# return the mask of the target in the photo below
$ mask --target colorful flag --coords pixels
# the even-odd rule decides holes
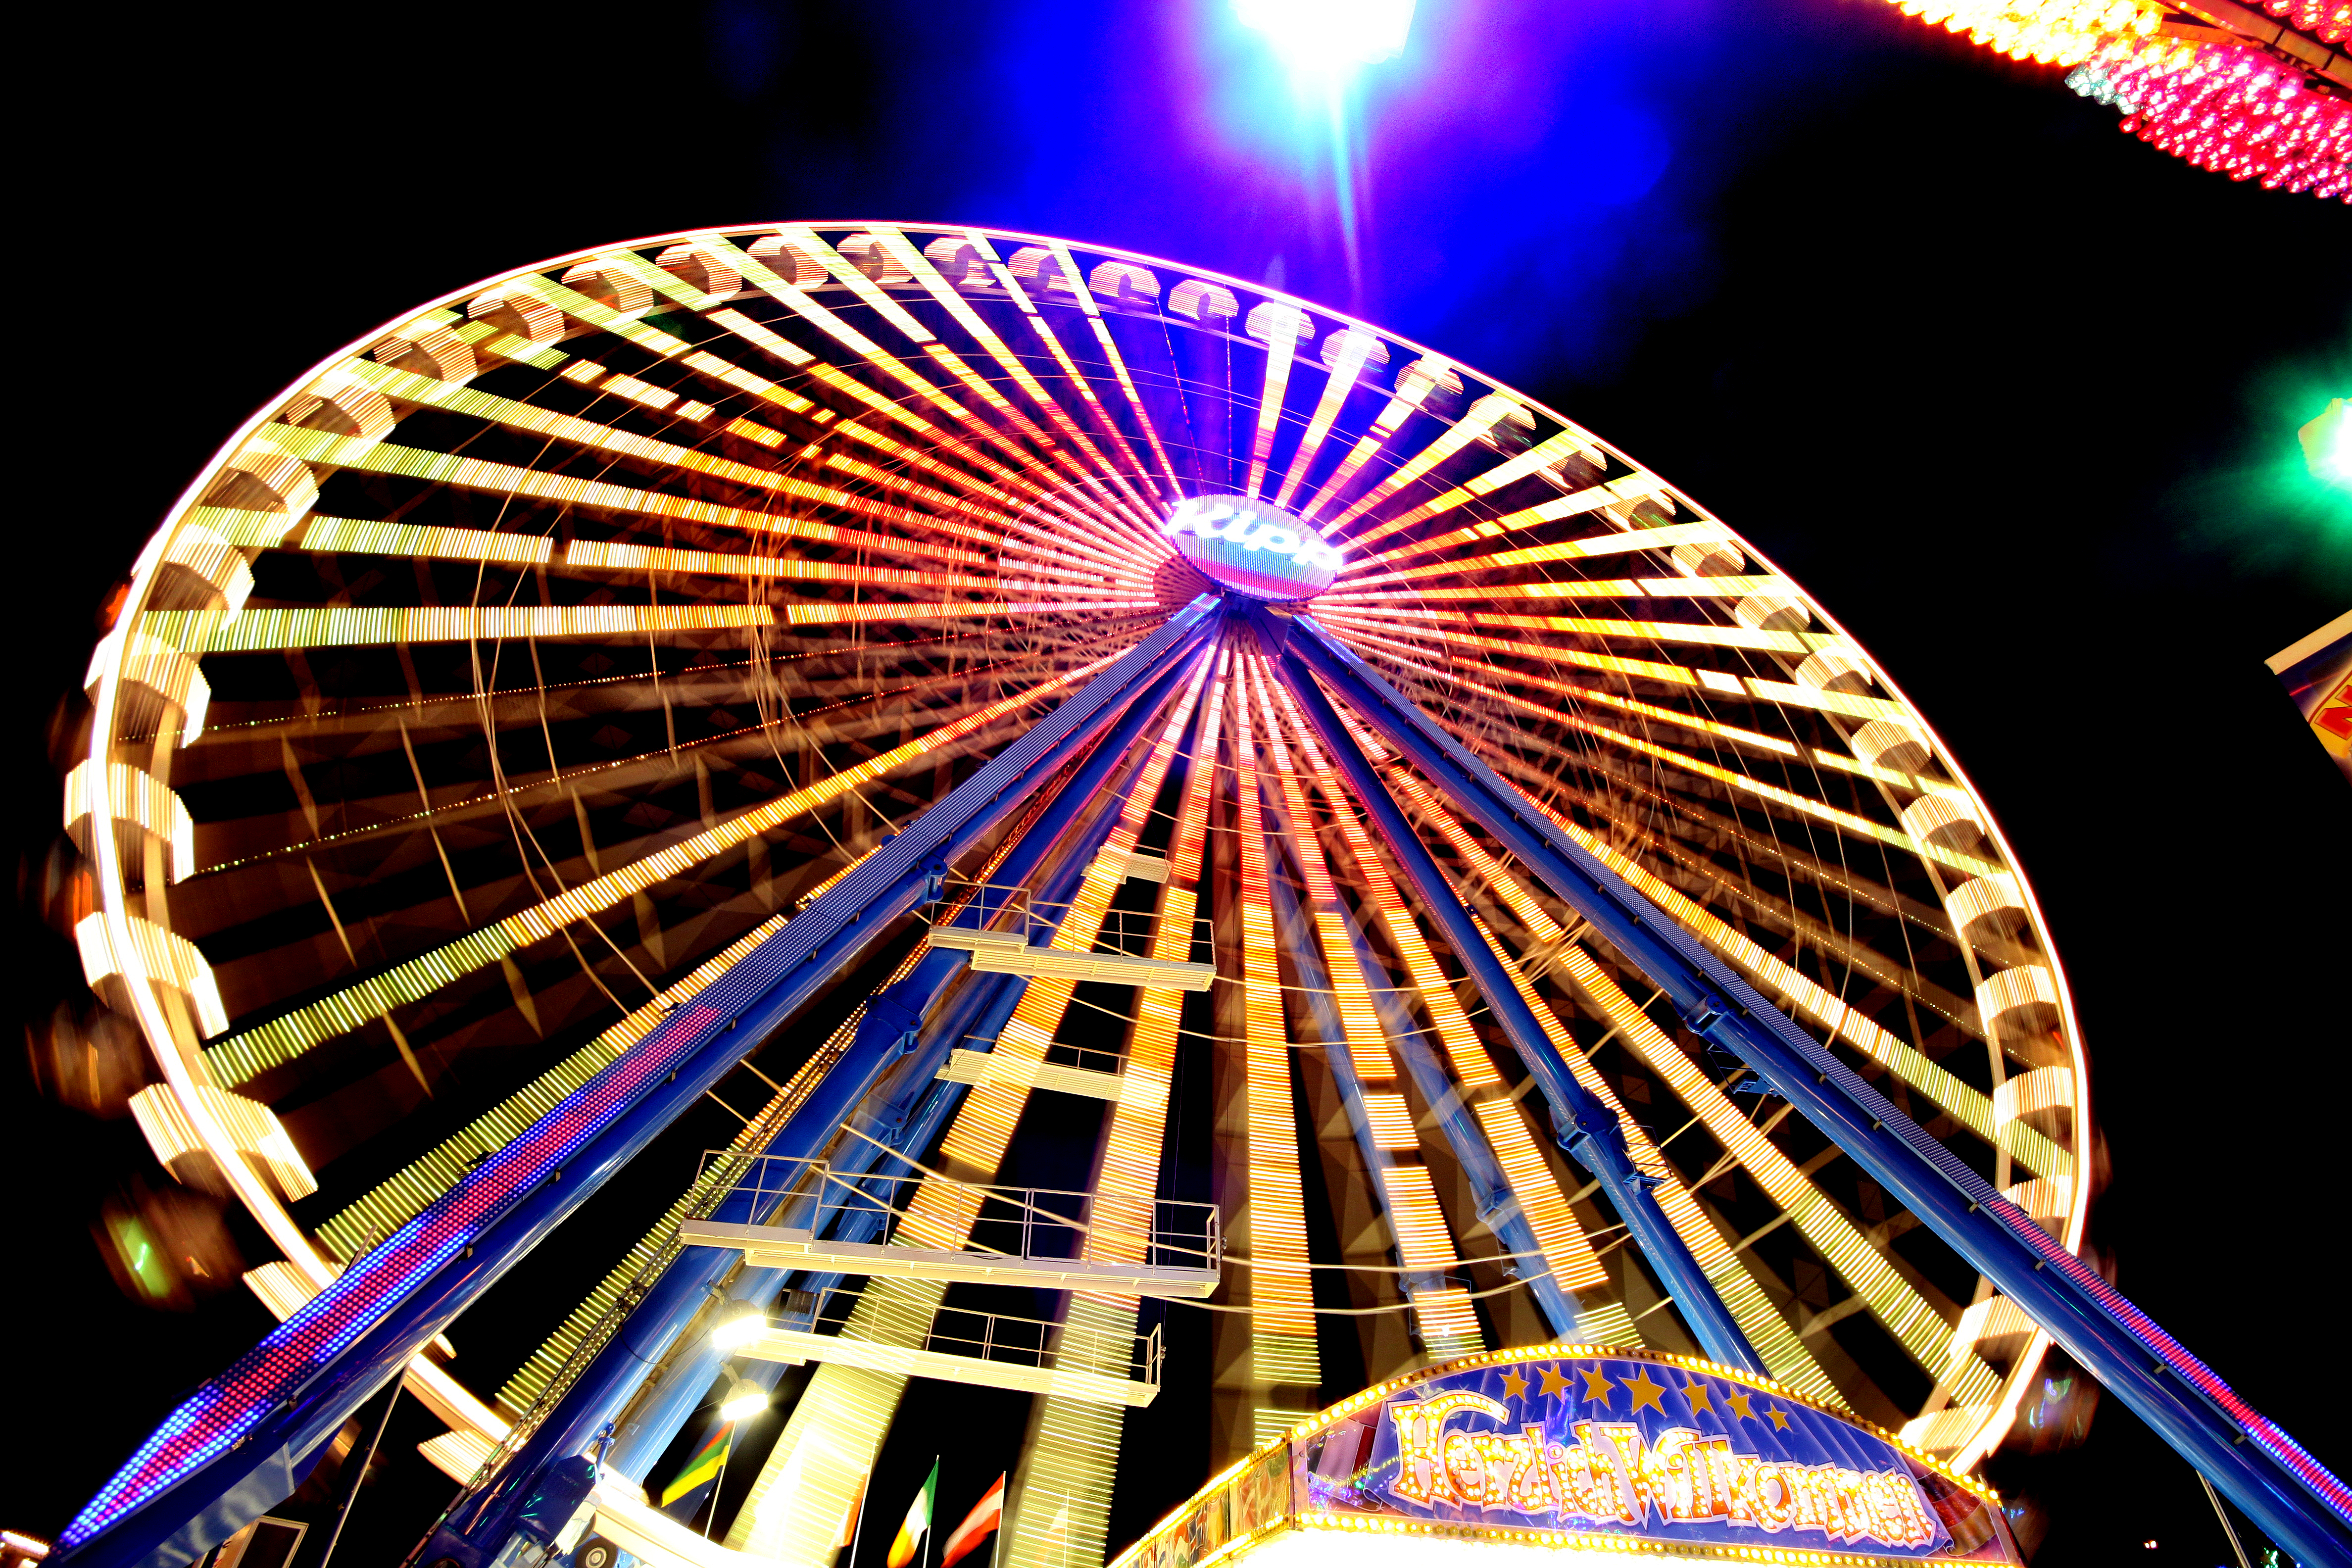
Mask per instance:
[[[729,1454],[734,1428],[734,1423],[722,1421],[716,1427],[709,1437],[665,1490],[660,1506],[667,1507],[693,1489],[716,1479]]]
[[[934,1466],[922,1488],[910,1506],[887,1555],[887,1568],[904,1568],[914,1560],[921,1541],[930,1525],[939,1472],[939,1461],[935,1458]]]
[[[1002,1474],[947,1540],[944,1545],[939,1568],[951,1568],[1000,1526],[1006,1477]]]
[[[835,1551],[849,1547],[856,1543],[856,1530],[870,1478],[870,1470],[866,1478],[861,1479],[857,1491],[845,1513],[839,1535],[835,1544]]]

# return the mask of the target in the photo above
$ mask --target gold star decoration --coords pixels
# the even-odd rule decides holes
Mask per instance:
[[[1570,1397],[1567,1379],[1556,1366],[1549,1365],[1538,1369],[1541,1384],[1540,1392],[1543,1396],[1567,1399]]]
[[[1776,1406],[1768,1409],[1767,1415],[1777,1429],[1785,1431],[1789,1426],[1785,1413]]]
[[[1514,1399],[1522,1399],[1526,1396],[1528,1380],[1517,1367],[1505,1369],[1501,1375],[1507,1397]]]
[[[1596,1369],[1579,1369],[1578,1375],[1584,1380],[1586,1386],[1581,1397],[1586,1400],[1597,1401],[1606,1406],[1609,1403],[1614,1385],[1612,1380],[1603,1373]]]
[[[1745,1390],[1727,1395],[1727,1403],[1731,1410],[1737,1416],[1751,1419],[1757,1418],[1751,1405],[1752,1394]]]
[[[1683,1391],[1693,1413],[1704,1412],[1711,1415],[1715,1413],[1710,1402],[1712,1391],[1707,1385],[1694,1383],[1684,1385]]]
[[[1646,1406],[1664,1415],[1662,1397],[1667,1386],[1649,1379],[1646,1368],[1641,1368],[1633,1380],[1618,1380],[1628,1391],[1633,1400],[1629,1414],[1636,1414]]]

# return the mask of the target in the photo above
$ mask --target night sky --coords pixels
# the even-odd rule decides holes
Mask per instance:
[[[240,419],[319,358],[423,300],[545,255],[682,227],[837,217],[992,224],[1124,247],[1268,282],[1365,317],[1541,397],[1667,475],[1796,575],[1874,651],[1949,742],[2000,819],[2042,900],[2079,1006],[2113,1174],[2091,1225],[2125,1291],[2339,1472],[2344,1471],[2342,1075],[2352,936],[2352,796],[2261,660],[2352,605],[2352,500],[2305,474],[2294,429],[2352,388],[2352,214],[2194,170],[2118,133],[2116,113],[1871,0],[1658,0],[1642,6],[1423,0],[1406,56],[1363,77],[1355,105],[1360,263],[1349,268],[1319,122],[1218,0],[1113,5],[718,3],[697,6],[385,6],[323,21],[316,8],[47,9],[20,53],[19,85],[47,100],[14,158],[32,342],[16,347],[32,501],[10,520],[17,586],[5,761],[18,784],[16,997],[30,1020],[80,987],[69,944],[43,921],[63,706],[89,656],[99,605],[181,488]],[[0,1489],[0,1524],[52,1534],[169,1407],[258,1337],[268,1319],[241,1288],[173,1315],[125,1301],[89,1237],[99,1203],[152,1162],[134,1129],[49,1104],[16,1051],[7,1068],[16,1459]],[[2052,1521],[2043,1563],[2221,1563],[2227,1551],[2189,1468],[2112,1400],[2076,1450],[1994,1460],[1995,1484],[2036,1498]],[[980,1434],[948,1461],[939,1510],[951,1526],[1018,1443],[1020,1401],[916,1384],[876,1482],[876,1520],[897,1514],[946,1431]],[[609,1234],[572,1254],[564,1235],[455,1331],[458,1374],[487,1394],[610,1258]],[[339,1563],[396,1563],[449,1495],[413,1447],[438,1427],[409,1404]],[[1204,1479],[1195,1436],[1160,1411],[1130,1423],[1129,1452],[1161,1457],[1165,1495],[1123,1497],[1115,1545]]]

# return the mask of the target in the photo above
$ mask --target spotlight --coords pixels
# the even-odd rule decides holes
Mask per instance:
[[[770,1404],[770,1393],[747,1379],[739,1378],[719,1408],[722,1421],[739,1422],[764,1411]]]
[[[745,1302],[733,1305],[723,1311],[710,1331],[709,1339],[712,1345],[720,1350],[732,1351],[758,1337],[768,1326],[765,1313],[753,1303]]]
[[[1288,69],[1299,77],[1336,79],[1357,68],[1393,58],[1402,50],[1414,10],[1414,0],[1234,0],[1234,16],[1245,26],[1263,35]]]

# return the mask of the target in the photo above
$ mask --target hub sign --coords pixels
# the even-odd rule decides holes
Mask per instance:
[[[1257,598],[1282,601],[1308,599],[1329,586],[1343,559],[1339,552],[1319,539],[1311,527],[1292,515],[1249,498],[1229,495],[1188,499],[1175,505],[1161,529],[1181,553],[1220,586]]]

